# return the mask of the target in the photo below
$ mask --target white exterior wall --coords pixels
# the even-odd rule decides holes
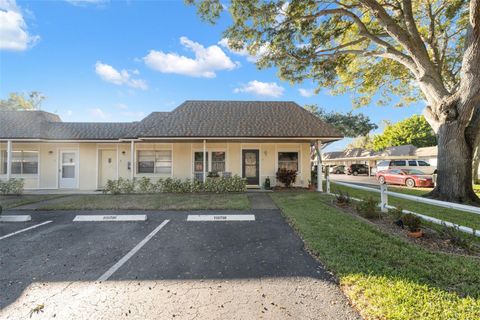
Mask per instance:
[[[34,142],[22,143],[13,141],[12,151],[27,150],[33,150],[38,151],[38,174],[30,175],[12,175],[12,178],[24,178],[26,189],[58,189],[61,162],[60,155],[61,150],[76,152],[78,157],[76,175],[77,183],[74,189],[85,190],[97,190],[101,183],[102,167],[102,150],[109,150],[116,169],[113,178],[121,177],[129,179],[131,175],[131,170],[135,170],[135,177],[149,176],[153,180],[160,178],[172,177],[184,179],[193,178],[193,156],[195,151],[203,151],[203,143],[197,142],[164,143],[142,142],[135,142],[135,150],[172,150],[172,174],[136,174],[136,162],[131,164],[130,142],[112,143],[102,143],[92,142],[72,143]],[[233,142],[211,143],[207,142],[207,151],[224,151],[226,155],[226,171],[236,175],[242,176],[242,149],[258,149],[260,158],[259,170],[261,187],[268,176],[272,186],[276,184],[276,174],[278,167],[278,152],[287,151],[299,152],[299,175],[295,185],[307,187],[310,176],[310,143],[241,143]],[[6,150],[6,143],[0,143],[0,150]],[[6,174],[0,174],[0,179],[6,179]]]

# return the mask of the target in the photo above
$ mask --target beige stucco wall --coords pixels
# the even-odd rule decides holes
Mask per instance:
[[[136,157],[129,170],[131,143],[98,143],[94,142],[76,143],[17,143],[13,142],[13,150],[35,150],[39,152],[39,175],[11,176],[25,179],[25,189],[57,189],[59,185],[60,150],[73,151],[78,153],[77,180],[77,187],[82,190],[95,190],[101,183],[102,167],[101,158],[102,150],[112,150],[111,154],[116,167],[118,154],[118,176],[129,179],[131,175],[131,170],[136,168]],[[310,178],[310,162],[309,157],[310,147],[308,143],[238,143],[234,142],[214,143],[207,143],[207,151],[226,151],[226,171],[242,176],[242,149],[258,149],[260,157],[260,186],[268,176],[272,185],[275,185],[275,174],[277,170],[278,151],[292,151],[299,152],[299,174],[296,185],[306,187]],[[193,177],[193,152],[198,151],[203,152],[203,144],[186,142],[172,143],[135,143],[135,150],[172,150],[172,175],[134,174],[135,177],[147,176],[154,180],[171,176],[178,178],[185,179]],[[6,150],[6,143],[1,143],[0,148]],[[0,178],[6,178],[6,176],[0,174]],[[116,171],[112,178],[116,178]],[[113,175],[111,169],[109,175]]]

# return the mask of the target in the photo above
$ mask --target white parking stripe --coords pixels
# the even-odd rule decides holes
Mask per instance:
[[[72,220],[76,222],[79,221],[85,222],[86,221],[96,221],[94,222],[103,221],[146,221],[148,216],[144,215],[78,215]]]
[[[19,230],[1,237],[0,236],[0,240],[2,240],[10,237],[23,232],[36,228],[41,226],[53,222],[51,221],[46,221],[44,222],[39,224],[23,229]]]
[[[243,214],[241,215],[188,215],[187,220],[188,221],[255,221],[255,215],[251,215]]]
[[[153,237],[154,237],[156,233],[162,229],[170,220],[165,220],[157,227],[139,243],[129,252],[123,257],[115,264],[101,276],[99,277],[97,281],[105,281],[114,273],[124,264],[138,251]]]
[[[0,222],[24,222],[31,221],[31,216],[29,215],[3,215],[1,216],[0,217]]]

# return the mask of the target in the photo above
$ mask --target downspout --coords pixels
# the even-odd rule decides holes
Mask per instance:
[[[130,168],[131,170],[130,175],[131,173],[131,178],[132,182],[134,178],[135,162],[134,164],[135,156],[135,147],[133,139],[131,142],[131,157],[130,161],[131,163]]]
[[[322,167],[321,150],[322,144],[321,140],[317,140],[316,146],[317,156],[317,192],[323,192],[323,182],[322,171]]]
[[[7,143],[7,180],[10,180],[11,176],[11,171],[12,153],[12,140],[8,140]]]
[[[206,167],[207,163],[206,156],[206,140],[203,140],[203,182],[207,181],[206,180]]]

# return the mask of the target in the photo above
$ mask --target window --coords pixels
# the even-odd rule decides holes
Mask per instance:
[[[225,152],[211,152],[211,171],[220,172],[225,172]]]
[[[223,151],[206,151],[206,172],[214,171],[215,172],[226,172],[226,153]],[[195,179],[202,180],[203,178],[203,151],[195,151],[194,154],[194,175]]]
[[[394,160],[392,165],[395,166],[406,166],[406,161],[404,160]]]
[[[11,164],[11,174],[38,174],[38,151],[12,151]],[[6,175],[7,171],[7,151],[2,151],[0,156],[2,164],[1,173]]]
[[[6,174],[7,172],[7,152],[3,150],[0,153],[0,164],[1,162],[0,170],[0,174]]]
[[[417,162],[414,160],[409,160],[408,163],[409,166],[417,166]]]
[[[194,155],[194,172],[197,173],[203,173],[203,163],[204,165],[203,158],[203,152],[195,152]],[[207,170],[205,171],[208,171],[208,162],[209,156],[208,158],[208,153],[207,151],[206,156]]]
[[[167,174],[171,174],[172,164],[172,155],[170,150],[153,151],[147,150],[142,150],[137,153],[138,158],[137,163],[138,161],[137,173],[146,173]]]
[[[424,161],[418,161],[418,165],[421,166],[430,166],[430,164]]]
[[[279,152],[278,155],[278,169],[281,169],[294,170],[298,171],[298,152]]]

